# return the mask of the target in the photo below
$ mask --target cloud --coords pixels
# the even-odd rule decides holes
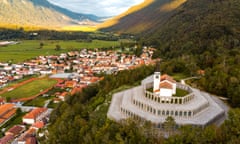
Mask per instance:
[[[145,0],[47,0],[50,2],[54,4],[68,9],[75,12],[89,14],[93,14],[99,16],[110,16],[117,15],[125,11],[132,6],[143,2]]]

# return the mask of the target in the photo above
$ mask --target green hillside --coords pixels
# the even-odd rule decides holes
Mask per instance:
[[[113,31],[123,33],[131,33],[136,34],[141,41],[140,43],[155,46],[158,50],[155,52],[154,57],[160,57],[169,61],[168,66],[166,63],[166,72],[170,73],[174,72],[181,73],[185,73],[188,75],[195,75],[199,69],[204,69],[206,72],[205,76],[199,81],[197,81],[198,86],[210,92],[229,98],[230,102],[233,106],[240,106],[240,98],[238,95],[240,92],[240,70],[239,66],[240,58],[240,0],[189,0],[185,1],[171,0],[156,0],[147,6],[139,10],[129,14],[121,18],[118,23],[104,30]]]
[[[201,80],[197,81],[198,86],[210,92],[229,98],[230,102],[233,106],[240,106],[240,69],[239,65],[240,59],[240,1],[236,0],[189,0],[180,8],[176,9],[176,14],[169,19],[165,24],[158,28],[158,30],[150,35],[145,35],[142,41],[151,45],[157,46],[158,50],[155,54],[155,57],[163,57],[166,59],[173,59],[170,66],[167,68],[175,71],[184,71],[193,75],[199,69],[203,69],[206,71],[205,76]],[[172,66],[174,68],[168,68]]]

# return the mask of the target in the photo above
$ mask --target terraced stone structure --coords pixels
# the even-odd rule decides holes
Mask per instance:
[[[173,117],[177,125],[185,125],[187,124],[199,126],[205,126],[209,124],[213,123],[223,117],[225,113],[223,109],[212,99],[210,95],[193,88],[187,85],[184,85],[180,83],[176,83],[176,87],[180,89],[184,89],[190,93],[185,96],[181,97],[176,97],[172,96],[170,97],[162,96],[148,90],[154,86],[154,74],[144,79],[139,86],[114,94],[107,114],[108,118],[116,121],[120,121],[129,118],[133,118],[139,120],[144,120],[150,121],[158,127],[160,128],[165,121],[165,119],[169,116]]]

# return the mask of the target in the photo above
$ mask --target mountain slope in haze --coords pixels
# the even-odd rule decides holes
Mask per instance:
[[[54,5],[50,3],[46,0],[2,0],[0,3],[0,26],[3,27],[13,28],[20,27],[35,27],[53,29],[59,28],[68,25],[78,25],[81,23],[85,22],[91,24],[91,21],[97,21],[97,17],[92,15],[90,15],[78,14],[65,9]]]
[[[86,14],[82,14],[76,13],[64,8],[57,6],[53,4],[52,4],[46,0],[30,0],[35,4],[33,5],[46,7],[52,9],[69,17],[76,20],[84,20],[88,19],[88,20],[96,22],[97,21],[99,21],[99,17],[95,16],[96,15]]]
[[[140,33],[150,31],[148,30],[154,31],[154,27],[158,27],[163,24],[174,14],[174,10],[187,1],[185,0],[145,0],[145,2],[141,4],[131,8],[126,12],[121,15],[107,21],[100,25],[99,26],[100,29],[104,31],[111,31],[123,33]]]

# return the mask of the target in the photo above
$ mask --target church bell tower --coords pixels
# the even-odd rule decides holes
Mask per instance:
[[[161,76],[160,67],[159,61],[156,65],[156,69],[154,73],[153,84],[153,92],[155,92],[155,91],[160,89],[160,80]]]

